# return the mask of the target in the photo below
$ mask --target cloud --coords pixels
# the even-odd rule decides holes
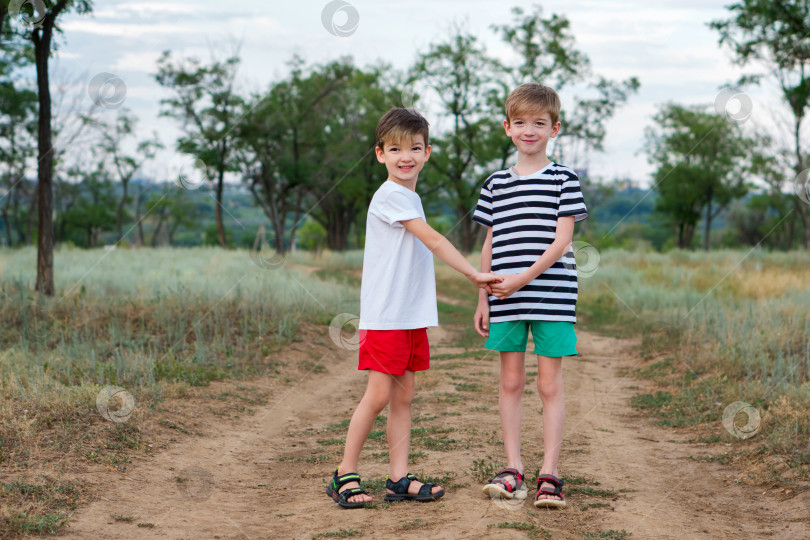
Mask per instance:
[[[159,34],[164,35],[193,34],[200,32],[199,26],[172,23],[152,24],[124,24],[81,19],[75,19],[61,23],[61,28],[67,33],[83,33],[107,36],[136,37]]]

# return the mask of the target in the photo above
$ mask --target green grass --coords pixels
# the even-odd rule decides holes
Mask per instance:
[[[43,475],[37,483],[22,481],[0,482],[0,499],[3,509],[0,513],[0,528],[18,534],[54,534],[67,524],[72,513],[78,506],[82,491],[79,483],[60,482]],[[15,508],[25,508],[25,510],[15,510]]]
[[[552,537],[552,532],[533,523],[521,522],[503,522],[505,523],[493,524],[488,525],[489,528],[511,529],[528,532],[528,538],[548,537]]]
[[[474,460],[473,465],[470,469],[473,478],[479,483],[485,482],[490,478],[494,477],[496,472],[495,465],[491,462],[484,459]]]
[[[638,251],[607,250],[601,253],[600,265],[594,277],[580,280],[578,315],[583,327],[615,335],[641,337],[638,352],[644,363],[630,374],[652,381],[656,388],[633,399],[633,406],[657,416],[662,426],[702,426],[716,430],[706,439],[744,445],[749,458],[775,453],[789,463],[793,472],[807,479],[810,462],[810,417],[804,411],[810,410],[810,394],[805,389],[810,380],[810,306],[810,251],[768,253],[758,250],[674,251],[662,254]],[[720,420],[725,406],[740,400],[756,408],[764,419],[756,436],[746,440],[725,437]]]
[[[609,498],[613,498],[619,494],[612,490],[608,490],[598,489],[590,487],[572,487],[568,489],[568,493],[573,494],[577,493],[589,496]]]
[[[612,529],[607,531],[591,532],[583,532],[583,539],[588,540],[596,539],[619,540],[625,540],[630,538],[631,534],[625,530],[617,531]]]
[[[401,522],[400,529],[404,531],[409,530],[426,529],[430,526],[428,522],[420,518],[416,518],[411,520]]]
[[[479,392],[483,390],[482,385],[475,383],[458,383],[454,385],[456,390],[460,392]]]
[[[312,536],[312,540],[323,538],[344,538],[357,536],[363,533],[361,530],[349,529],[344,529],[340,529],[335,531],[330,531],[316,534]]]

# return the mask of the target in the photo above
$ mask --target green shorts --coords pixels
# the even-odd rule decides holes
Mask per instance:
[[[577,355],[576,346],[577,339],[574,328],[574,323],[568,322],[546,321],[532,321],[519,320],[489,324],[489,336],[485,344],[487,349],[503,352],[525,352],[527,347],[528,333],[530,326],[535,347],[534,354],[550,357],[556,357]]]

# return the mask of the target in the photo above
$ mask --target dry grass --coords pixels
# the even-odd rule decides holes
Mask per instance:
[[[748,463],[752,469],[767,456],[775,456],[788,466],[768,470],[765,478],[790,484],[793,480],[810,477],[810,316],[810,253],[772,253],[727,250],[713,253],[675,251],[667,254],[614,251],[602,253],[599,269],[593,277],[580,281],[579,313],[584,324],[621,334],[634,333],[642,334],[642,355],[646,360],[635,374],[655,381],[655,390],[635,402],[659,415],[663,424],[677,427],[694,426],[704,434],[703,439],[733,444],[735,460]],[[738,400],[750,404],[762,415],[757,435],[743,440],[724,428],[720,420],[726,406]],[[747,417],[740,414],[734,425],[746,424]]]

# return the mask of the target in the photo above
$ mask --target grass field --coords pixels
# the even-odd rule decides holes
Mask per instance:
[[[245,251],[223,251],[218,248],[115,250],[59,250],[55,256],[57,296],[48,299],[32,293],[35,250],[0,251],[0,343],[0,468],[23,474],[36,466],[42,450],[120,466],[131,451],[142,451],[138,422],[160,410],[160,404],[218,379],[246,380],[255,375],[281,376],[279,352],[283,346],[301,338],[303,325],[318,325],[327,341],[325,328],[338,313],[358,313],[361,252],[291,255],[285,260],[257,260]],[[639,359],[631,376],[649,380],[654,390],[638,395],[632,404],[671,427],[695,426],[704,442],[726,444],[729,451],[717,459],[744,464],[776,456],[781,463],[757,474],[784,483],[810,476],[810,326],[810,254],[732,251],[649,253],[607,251],[592,276],[580,279],[579,319],[583,328],[626,337],[640,336]],[[0,521],[17,533],[45,533],[59,529],[81,500],[81,485],[45,477],[11,480],[0,476]],[[464,279],[442,264],[436,264],[441,323],[466,325],[454,346],[481,346],[471,324],[477,293]],[[104,422],[96,408],[97,395],[106,386],[124,387],[137,401],[140,415],[125,423]],[[753,438],[736,437],[720,423],[725,407],[736,401],[748,403],[762,415]],[[240,400],[259,403],[259,396],[236,396]]]
[[[639,396],[633,403],[658,415],[664,425],[676,426],[709,425],[715,433],[711,438],[727,442],[741,442],[724,429],[720,421],[726,406],[737,401],[752,405],[759,413],[758,436],[731,452],[729,461],[768,453],[784,457],[787,466],[767,472],[779,478],[780,474],[808,476],[810,461],[810,273],[810,253],[769,253],[758,251],[672,252],[666,254],[613,251],[602,253],[599,267],[591,278],[581,279],[579,313],[585,326],[620,335],[642,334],[642,360],[634,375],[654,381],[658,388],[654,392]],[[735,424],[746,424],[746,415],[742,413]]]

